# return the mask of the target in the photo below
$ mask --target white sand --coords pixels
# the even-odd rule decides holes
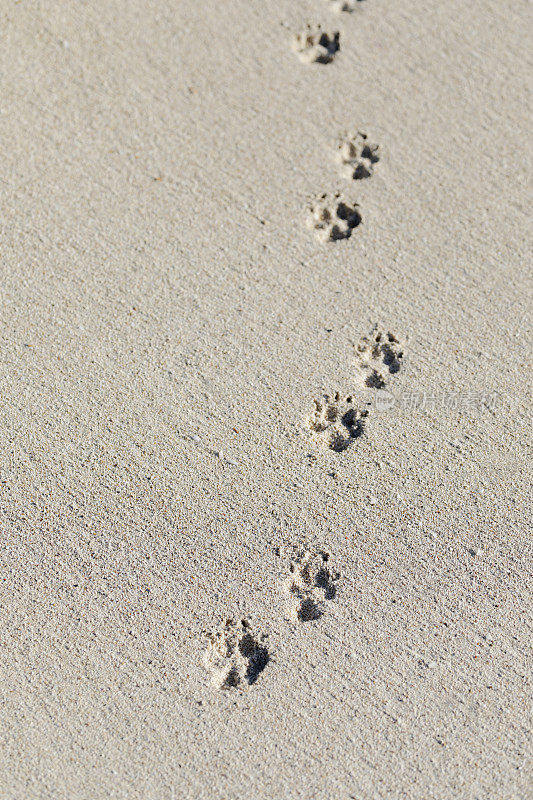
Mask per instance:
[[[2,516],[0,798],[208,800],[519,800],[527,796],[531,598],[527,450],[531,422],[528,362],[528,155],[527,58],[532,5],[524,0],[365,0],[352,13],[335,14],[324,0],[166,0],[4,1],[1,7],[1,305],[0,508]],[[404,351],[399,372],[383,374],[397,402],[380,412],[355,347],[375,324],[397,337]],[[316,398],[336,393],[369,412],[362,434],[337,453],[306,426]],[[321,243],[305,221],[316,196],[337,192],[358,206],[363,220],[346,240]],[[206,657],[207,636],[226,616],[248,620],[256,647],[267,647],[269,661],[248,686],[245,657],[229,653],[241,634]],[[339,135],[360,130],[381,149],[371,177],[351,182],[336,158]],[[290,41],[307,23],[340,32],[340,49],[329,64],[300,62]],[[205,665],[235,660],[236,687],[216,688]],[[322,579],[319,549],[330,555]]]

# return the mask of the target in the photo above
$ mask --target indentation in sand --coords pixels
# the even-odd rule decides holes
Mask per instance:
[[[351,396],[341,396],[338,392],[331,396],[326,394],[321,400],[315,400],[315,407],[308,419],[308,426],[314,440],[322,446],[337,452],[341,452],[347,449],[354,440],[364,432],[364,421],[368,414],[368,410],[357,408]]]
[[[297,554],[291,562],[290,567],[291,574],[287,582],[287,587],[290,600],[290,614],[295,621],[306,622],[318,619],[324,613],[326,601],[332,600],[336,593],[335,583],[339,576],[332,573],[328,565],[329,554],[323,551],[307,551]]]
[[[208,634],[209,643],[204,655],[204,664],[210,673],[213,685],[218,688],[243,688],[254,683],[269,661],[269,653],[263,642],[266,637],[256,638],[252,632],[249,621],[245,619],[236,622],[231,618],[226,618],[217,631]]]
[[[358,180],[369,177],[373,174],[374,166],[379,160],[379,146],[369,142],[367,134],[359,131],[358,132],[345,135],[340,141],[338,146],[337,157],[342,166],[342,170],[346,177]]]
[[[326,64],[331,62],[335,57],[340,48],[340,35],[338,31],[329,32],[323,30],[320,25],[307,25],[305,29],[293,37],[292,45],[293,49],[304,63],[319,63]]]
[[[350,13],[354,11],[358,2],[360,2],[363,0],[325,0],[329,8],[337,13],[347,12]]]
[[[308,226],[312,228],[320,241],[325,242],[351,238],[352,230],[361,223],[362,218],[357,205],[347,202],[339,192],[331,196],[323,192],[309,207]]]
[[[403,352],[397,337],[390,331],[386,333],[375,326],[369,335],[361,339],[357,347],[356,365],[362,384],[368,388],[383,389],[387,384],[390,376],[400,371]]]

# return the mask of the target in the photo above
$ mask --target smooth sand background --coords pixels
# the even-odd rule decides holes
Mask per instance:
[[[528,784],[530,569],[527,450],[530,425],[528,310],[528,52],[532,5],[524,0],[365,0],[352,15],[335,16],[321,0],[4,2],[1,7],[0,187],[1,205],[1,616],[0,797],[12,799],[185,798],[485,800],[526,798]],[[404,345],[403,366],[392,387],[396,394],[499,393],[495,410],[466,401],[458,407],[396,408],[371,417],[365,436],[343,454],[313,449],[304,420],[322,391],[353,391],[353,344],[376,323],[395,332]],[[203,666],[204,633],[228,613],[248,616],[258,633],[269,633],[270,662],[255,684],[243,691],[215,691]],[[289,564],[274,548],[306,545],[326,547],[342,578],[323,618],[296,626],[287,619],[284,585]],[[363,221],[350,240],[321,246],[305,226],[305,208],[316,193],[339,189],[360,202]],[[383,150],[373,178],[349,185],[332,156],[339,132],[365,128]],[[289,42],[306,21],[341,27],[341,52],[331,65],[301,65]]]

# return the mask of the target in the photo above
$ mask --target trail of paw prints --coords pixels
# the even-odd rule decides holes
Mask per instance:
[[[362,2],[362,0],[325,0],[329,8],[333,11],[337,13],[347,12],[350,13],[354,11],[359,2]]]
[[[330,63],[334,59],[340,48],[340,33],[337,31],[330,32],[324,31],[320,25],[307,25],[305,29],[293,37],[292,46],[302,62],[307,63],[318,63],[325,64]]]
[[[384,332],[375,326],[369,335],[362,338],[357,347],[356,364],[359,376],[363,386],[376,389],[382,389],[388,384],[390,376],[400,372],[403,351],[398,338],[391,332]]]
[[[329,554],[323,551],[303,551],[295,555],[290,565],[290,574],[287,584],[287,592],[289,596],[289,609],[292,620],[302,623],[318,619],[324,614],[327,602],[333,599],[336,593],[336,588],[335,584],[339,577],[339,573],[333,573],[328,566]]]
[[[373,174],[374,166],[380,159],[379,146],[370,142],[366,133],[358,131],[358,132],[346,135],[339,141],[337,152],[337,158],[341,165],[342,170],[346,177],[357,180],[368,178]]]
[[[313,440],[322,447],[331,449],[336,452],[341,452],[345,450],[360,436],[364,433],[364,426],[365,420],[368,415],[368,409],[355,407],[352,396],[341,396],[338,392],[331,396],[326,395],[320,400],[314,400],[314,409],[308,418],[308,426]]]
[[[310,205],[308,209],[308,226],[314,230],[317,237],[320,241],[327,242],[350,238],[352,231],[361,223],[362,219],[357,203],[352,204],[346,201],[340,193],[330,195],[323,193],[316,198]]]
[[[204,655],[204,665],[211,675],[212,684],[217,688],[227,689],[234,688],[243,688],[254,683],[269,662],[269,654],[264,642],[266,636],[256,638],[252,632],[250,624],[246,618],[236,622],[231,618],[226,618],[217,631],[208,634],[209,643]]]

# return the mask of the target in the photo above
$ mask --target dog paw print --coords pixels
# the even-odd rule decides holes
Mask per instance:
[[[226,618],[222,623],[219,630],[208,634],[209,643],[204,655],[204,665],[211,675],[213,685],[219,688],[227,689],[235,687],[242,687],[253,684],[266,666],[269,660],[268,650],[263,643],[265,636],[259,640],[253,635],[250,624],[245,618],[237,622],[230,618]]]
[[[314,440],[322,446],[337,452],[341,452],[347,449],[354,440],[364,433],[364,422],[369,413],[367,409],[361,410],[355,407],[352,396],[342,397],[337,392],[334,396],[325,395],[322,400],[315,400],[315,407],[308,419],[308,426]]]
[[[361,2],[361,0],[325,0],[329,8],[337,13],[347,12],[350,13],[354,11],[358,2]]]
[[[359,131],[354,134],[350,134],[343,138],[339,144],[337,156],[347,177],[358,180],[372,176],[374,166],[379,160],[379,145],[371,144],[368,140],[367,134]]]
[[[311,63],[315,62],[325,64],[330,63],[334,58],[340,48],[340,35],[338,31],[330,32],[324,31],[320,25],[307,25],[305,29],[294,37],[292,43],[293,49],[304,63]]]
[[[400,371],[403,354],[399,341],[395,335],[390,332],[385,333],[375,326],[369,336],[362,338],[357,348],[357,356],[358,368],[365,386],[377,389],[381,389],[386,386],[389,376]]]
[[[357,204],[351,204],[345,201],[339,192],[331,196],[323,193],[309,206],[308,226],[314,230],[318,240],[325,242],[351,238],[352,230],[361,223],[362,219]]]
[[[340,575],[332,573],[328,565],[329,554],[322,551],[305,551],[295,556],[290,565],[290,576],[287,582],[287,588],[290,599],[290,614],[295,621],[304,622],[315,620],[323,615],[326,601],[331,600],[336,594],[335,583]]]

